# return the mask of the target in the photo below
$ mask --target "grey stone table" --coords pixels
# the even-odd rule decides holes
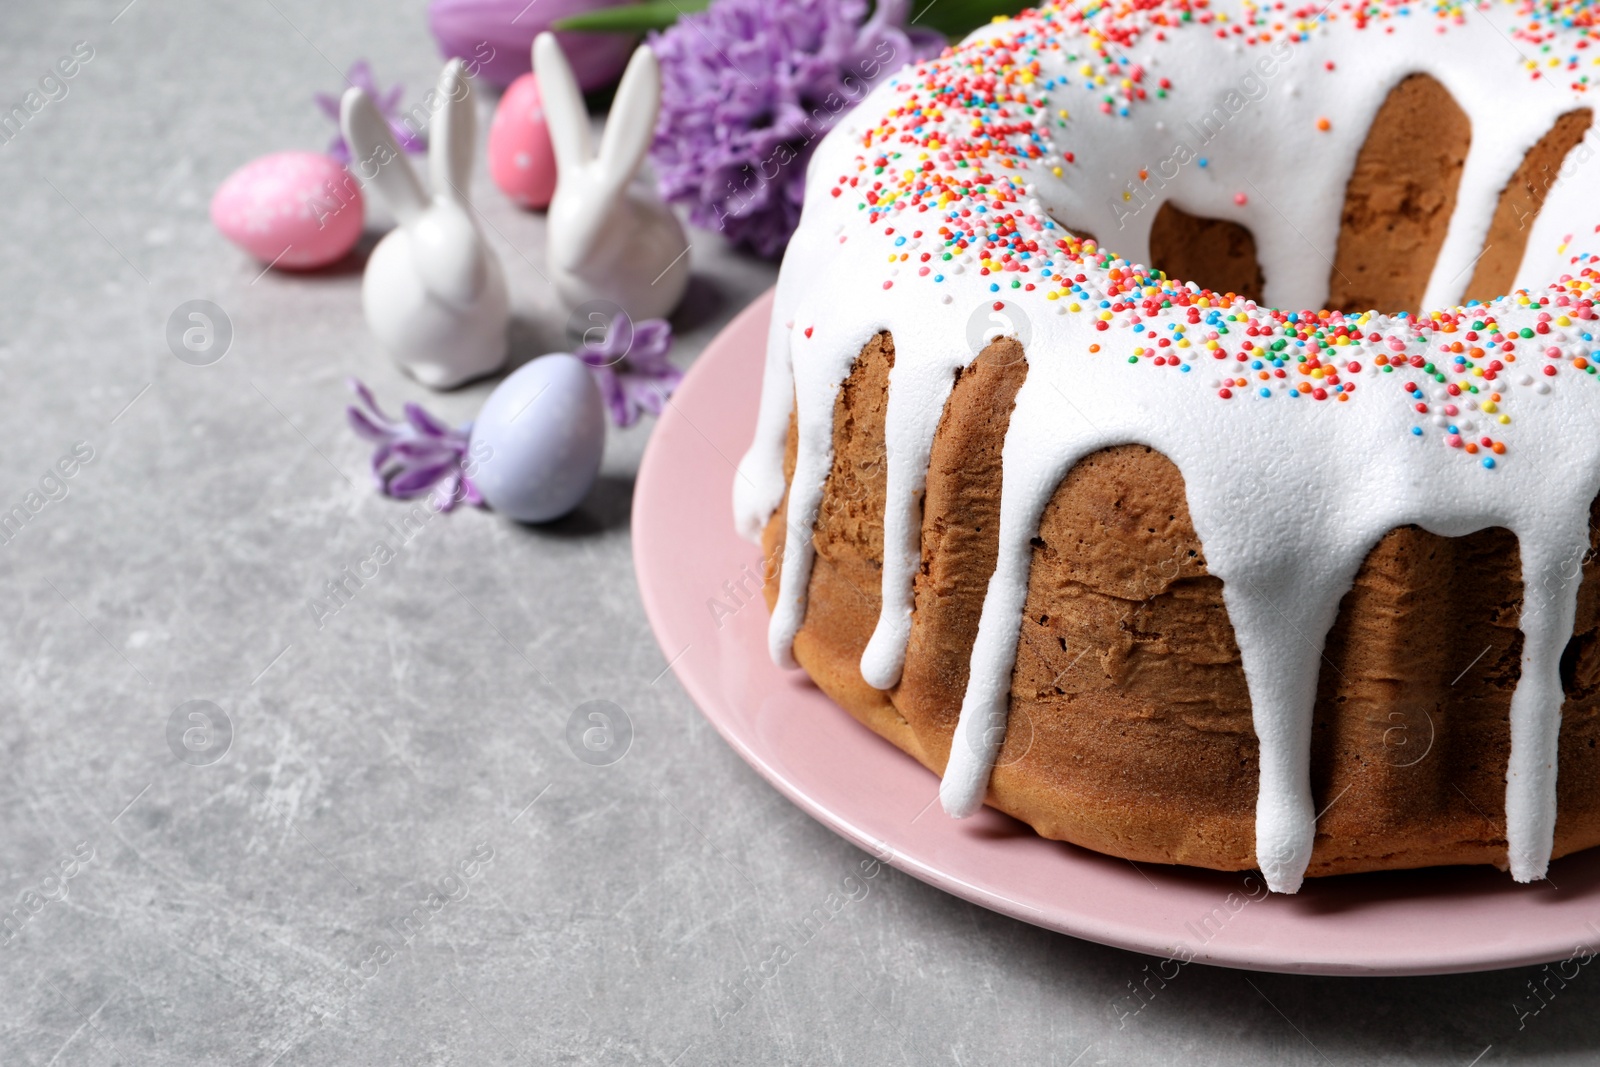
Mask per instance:
[[[0,753],[0,1064],[954,1063],[1224,1064],[1594,1062],[1600,979],[1587,972],[1533,1001],[1534,970],[1404,981],[1298,978],[1191,967],[1132,1018],[1116,1010],[1150,960],[1003,919],[885,867],[769,981],[751,975],[864,857],[769,789],[710,729],[672,677],[644,622],[630,562],[631,479],[650,426],[611,435],[601,482],[577,514],[546,528],[523,528],[474,510],[433,519],[333,614],[312,610],[328,583],[367,557],[399,510],[370,489],[364,448],[342,424],[346,376],[358,374],[390,403],[419,398],[453,421],[471,417],[490,385],[434,397],[396,372],[363,329],[353,266],[307,277],[263,271],[214,235],[206,217],[209,194],[234,166],[272,149],[321,147],[332,131],[309,102],[359,56],[418,96],[438,71],[421,3],[159,0],[8,3],[0,14],[0,104],[8,112],[81,40],[93,59],[0,144],[0,511],[40,493],[44,506],[0,547]],[[559,347],[561,315],[538,275],[543,222],[513,209],[478,174],[478,193],[516,294],[518,359]],[[695,233],[695,281],[674,357],[685,364],[774,274]],[[611,767],[578,762],[564,739],[571,710],[591,698],[616,702],[636,730],[631,752]],[[190,298],[217,302],[235,331],[227,356],[204,368],[177,361],[163,338],[169,313]],[[231,726],[181,740],[190,701],[211,701]]]

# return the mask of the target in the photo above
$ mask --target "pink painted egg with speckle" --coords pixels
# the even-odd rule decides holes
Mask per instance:
[[[556,162],[535,75],[528,73],[520,76],[506,89],[497,107],[489,130],[487,150],[489,174],[498,187],[512,200],[523,207],[543,209],[550,203],[556,184]]]
[[[227,178],[216,191],[211,203],[211,218],[217,229],[237,246],[267,264],[286,269],[313,269],[339,260],[357,243],[364,225],[364,206],[358,182],[340,163],[321,153],[293,151],[271,154],[244,165]]]

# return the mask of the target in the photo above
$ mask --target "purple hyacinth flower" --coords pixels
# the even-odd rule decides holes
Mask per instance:
[[[378,446],[370,463],[376,485],[381,493],[400,500],[421,496],[442,485],[444,490],[440,511],[452,511],[460,502],[483,507],[484,499],[466,472],[465,461],[470,442],[470,424],[457,428],[449,427],[414,403],[404,405],[405,419],[394,419],[381,409],[367,385],[352,377],[347,383],[361,401],[361,406],[347,406],[347,419],[355,433]]]
[[[674,26],[649,38],[662,66],[662,103],[651,156],[663,198],[688,206],[692,223],[724,232],[730,240],[768,257],[780,254],[797,224],[803,199],[806,165],[818,141],[864,96],[909,63],[938,55],[946,42],[937,32],[908,26],[909,0],[879,0],[874,10],[867,0],[714,0],[704,13],[683,15]]]
[[[404,87],[398,83],[387,91],[379,90],[368,62],[363,59],[352,64],[345,76],[348,85],[361,89],[372,99],[380,114],[385,118],[396,141],[403,151],[415,154],[426,150],[426,142],[419,132],[414,132],[399,117],[400,103]],[[314,94],[314,102],[337,127],[340,122],[341,96],[319,92]],[[341,164],[349,165],[353,157],[340,131],[330,143],[327,154]]]
[[[666,359],[672,343],[671,326],[665,319],[653,319],[631,324],[626,315],[615,316],[604,338],[599,343],[586,343],[574,354],[590,367],[615,424],[620,427],[632,426],[645,411],[658,416],[684,375]]]

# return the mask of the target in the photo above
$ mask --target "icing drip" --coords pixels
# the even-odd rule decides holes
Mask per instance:
[[[1238,1],[1137,0],[1116,5],[1061,4],[979,31],[962,47],[884,83],[823,142],[812,161],[804,215],[779,277],[757,435],[734,483],[738,528],[753,539],[784,498],[783,455],[792,405],[799,439],[787,510],[788,537],[768,642],[777,663],[793,666],[791,644],[805,616],[814,528],[831,464],[835,398],[861,348],[881,330],[892,334],[896,355],[889,379],[881,616],[860,664],[864,680],[882,689],[897,683],[909,634],[928,456],[955,373],[976,355],[968,324],[1001,298],[1025,318],[1028,368],[1004,441],[999,541],[941,798],[952,816],[979,808],[1004,734],[1032,546],[1044,508],[1073,464],[1098,449],[1131,442],[1157,448],[1180,468],[1209,573],[1219,578],[1246,675],[1260,750],[1256,857],[1273,890],[1294,892],[1309,862],[1316,826],[1309,772],[1311,722],[1325,637],[1365,556],[1389,529],[1411,523],[1447,537],[1503,525],[1519,538],[1524,581],[1522,674],[1513,697],[1505,815],[1510,867],[1520,882],[1542,877],[1552,850],[1562,651],[1571,634],[1590,503],[1600,490],[1600,392],[1593,352],[1600,217],[1580,170],[1592,153],[1586,137],[1550,190],[1508,297],[1420,317],[1279,311],[1169,280],[1142,267],[1157,204],[1168,199],[1191,214],[1237,222],[1254,233],[1271,304],[1315,308],[1325,299],[1346,184],[1371,122],[1392,86],[1414,71],[1435,76],[1470,118],[1473,135],[1448,232],[1426,290],[1430,306],[1460,299],[1504,186],[1526,150],[1587,93],[1589,6],[1494,2],[1420,10],[1384,3],[1287,13]],[[1126,259],[1070,235],[1071,225],[1100,236]],[[1538,45],[1537,66],[1507,43]]]
[[[1541,529],[1542,537],[1519,537],[1522,554],[1524,593],[1520,626],[1525,638],[1520,679],[1511,699],[1511,750],[1507,772],[1506,816],[1509,866],[1514,879],[1525,882],[1543,879],[1551,854],[1556,816],[1555,771],[1561,707],[1564,697],[1559,668],[1561,654],[1572,634],[1580,563],[1587,548],[1587,507]],[[1563,549],[1561,525],[1567,538]]]
[[[954,382],[954,375],[971,355],[962,348],[952,349],[946,340],[947,359],[918,359],[894,376],[886,418],[887,463],[886,510],[884,516],[884,555],[881,617],[860,662],[863,679],[876,688],[887,689],[898,682],[912,623],[913,579],[920,564],[921,500],[935,431]]]

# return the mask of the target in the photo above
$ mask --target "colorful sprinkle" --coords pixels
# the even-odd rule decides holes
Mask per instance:
[[[1209,0],[1057,0],[1025,18],[996,20],[989,35],[895,77],[892,104],[871,129],[858,135],[853,165],[829,187],[833,196],[850,195],[870,226],[882,229],[891,273],[904,264],[917,266],[916,277],[943,283],[948,275],[971,272],[984,279],[989,291],[1041,291],[1059,314],[1084,316],[1096,333],[1126,330],[1131,344],[1110,346],[1131,368],[1219,371],[1201,376],[1220,400],[1261,401],[1278,396],[1338,406],[1399,385],[1413,438],[1442,431],[1440,441],[1492,470],[1508,446],[1476,426],[1506,427],[1513,386],[1553,387],[1515,369],[1517,344],[1537,340],[1543,379],[1567,362],[1584,380],[1598,376],[1589,328],[1600,278],[1600,261],[1583,263],[1548,289],[1419,316],[1264,309],[1240,295],[1203,290],[1134,264],[1067,230],[1041,209],[1031,180],[1075,162],[1071,113],[1087,89],[1100,112],[1120,119],[1142,104],[1182,88],[1152,76],[1135,56],[1146,37],[1160,43],[1179,25],[1196,24],[1248,46],[1305,38],[1323,24],[1345,18],[1362,28],[1431,13],[1443,28],[1463,23],[1469,11],[1454,0],[1414,8],[1400,0],[1338,0],[1336,5],[1295,10],[1243,1],[1243,19],[1213,9]],[[1514,0],[1520,17],[1512,36],[1543,57],[1534,70],[1576,69],[1576,59],[1547,53],[1557,46],[1584,49],[1600,28],[1598,0]],[[1047,73],[1040,58],[1065,51],[1066,75]],[[1531,325],[1502,329],[1499,318],[1513,316]],[[1324,115],[1314,125],[1326,133],[1333,123]],[[1242,208],[1251,200],[1240,190],[1232,198]]]

